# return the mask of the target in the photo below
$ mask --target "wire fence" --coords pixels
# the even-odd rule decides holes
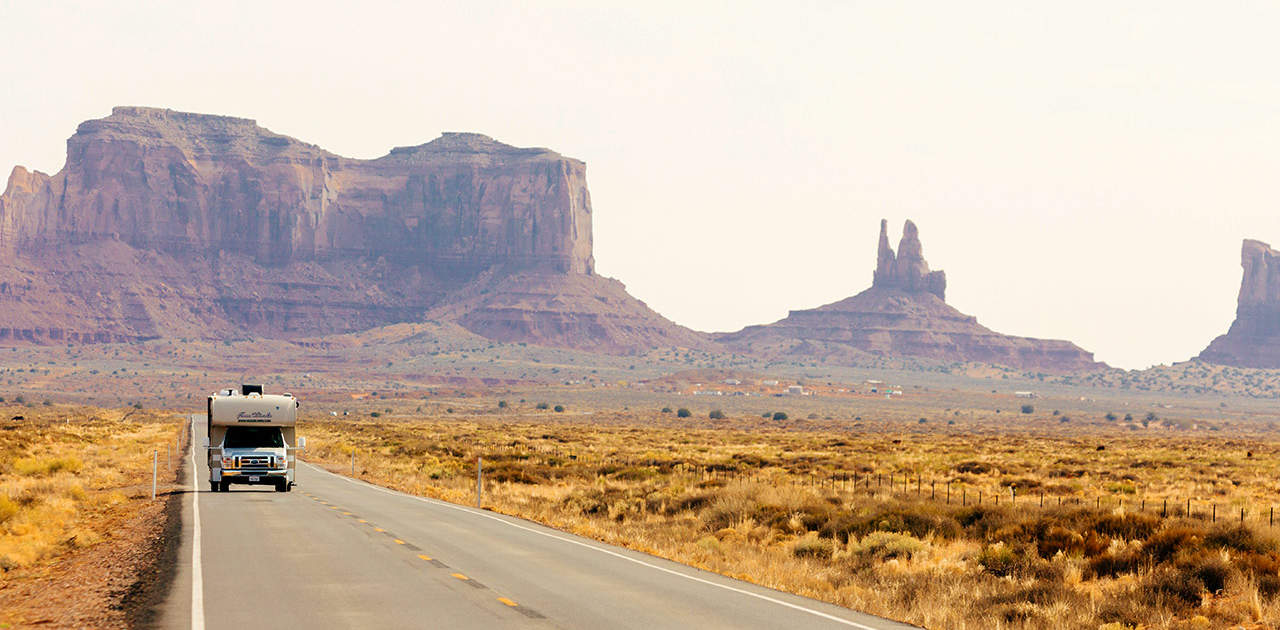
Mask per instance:
[[[535,463],[552,468],[568,469],[577,467],[599,479],[622,479],[631,471],[631,478],[669,478],[672,483],[696,484],[748,482],[807,488],[843,495],[850,500],[857,498],[887,501],[913,500],[962,507],[1004,506],[1021,509],[1057,509],[1070,507],[1098,510],[1117,510],[1168,518],[1198,519],[1210,523],[1235,523],[1243,525],[1276,527],[1275,504],[1247,496],[1209,497],[1175,493],[1142,493],[1135,487],[1132,493],[1118,493],[1100,488],[1082,488],[1068,493],[1047,491],[1043,488],[1020,488],[1016,484],[984,483],[961,479],[954,475],[930,475],[900,471],[878,472],[867,467],[851,470],[810,468],[799,470],[768,466],[750,467],[738,462],[694,462],[673,458],[647,457],[641,458],[585,453],[559,446],[538,446],[530,449],[495,450],[484,455],[487,466],[500,466],[504,462]],[[499,483],[503,477],[499,474],[485,483]],[[639,475],[633,473],[637,470],[650,471]]]

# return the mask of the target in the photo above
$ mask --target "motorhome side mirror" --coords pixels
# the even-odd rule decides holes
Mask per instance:
[[[208,437],[204,437],[206,438],[203,438],[203,447],[207,449],[210,447],[210,440]]]
[[[297,438],[297,448],[301,449],[305,449],[306,445],[306,436]]]

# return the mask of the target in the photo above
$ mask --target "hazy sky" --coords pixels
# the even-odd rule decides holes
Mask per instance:
[[[948,302],[999,332],[1071,340],[1121,368],[1188,359],[1227,329],[1234,315],[1241,238],[1280,242],[1277,175],[1280,171],[1280,3],[1079,2],[626,3],[644,8],[601,9],[601,3],[483,4],[272,2],[61,3],[0,0],[0,170],[19,164],[52,173],[62,168],[66,141],[80,121],[107,115],[113,105],[136,104],[254,118],[264,126],[351,157],[376,158],[395,146],[424,143],[445,130],[477,131],[519,146],[545,146],[586,161],[593,202],[597,264],[661,313],[696,330],[733,330],[850,296],[871,284],[879,219],[888,218],[895,245],[905,218],[917,221],[929,264],[948,272]]]

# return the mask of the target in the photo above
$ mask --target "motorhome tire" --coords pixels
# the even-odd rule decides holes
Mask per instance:
[[[229,482],[224,480],[224,481],[219,482],[219,492],[228,492],[230,486]]]

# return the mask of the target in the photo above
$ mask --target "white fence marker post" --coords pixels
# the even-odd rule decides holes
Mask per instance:
[[[482,457],[477,457],[477,495],[476,504],[477,508],[481,508],[482,498]]]
[[[355,473],[355,449],[353,446],[351,457],[351,476],[354,477]]]
[[[157,475],[158,453],[158,449],[153,451],[153,469],[152,500],[156,499],[157,483]]]

